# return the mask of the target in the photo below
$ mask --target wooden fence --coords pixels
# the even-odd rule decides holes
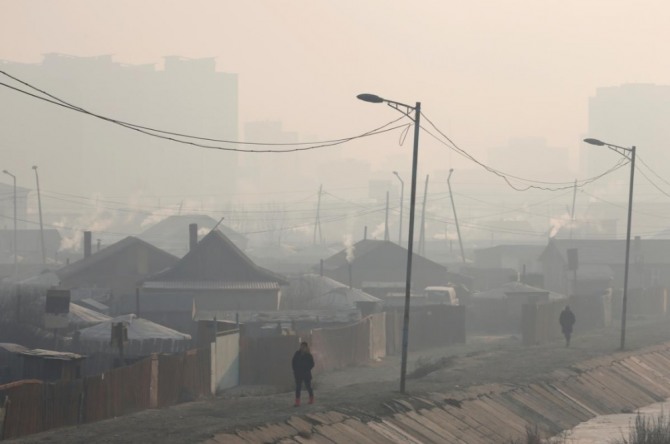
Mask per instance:
[[[184,354],[174,355],[158,355],[159,376],[158,381],[158,407],[165,407],[182,402],[191,401],[211,393],[211,353],[209,348],[190,350]]]
[[[101,374],[77,380],[48,383],[37,380],[23,380],[0,386],[0,439],[11,439],[55,428],[93,422],[119,416],[154,407],[163,407],[209,395],[211,380],[211,356],[209,348],[192,350],[176,355],[153,355],[131,365],[107,371]]]
[[[293,383],[291,363],[292,356],[299,347],[300,337],[292,335],[288,336],[260,337],[256,338],[240,337],[240,367],[239,371],[240,385],[270,385],[289,389]]]
[[[292,355],[298,350],[300,340],[308,342],[315,360],[314,374],[353,365],[360,365],[384,356],[386,348],[385,313],[378,313],[369,316],[356,323],[339,327],[315,329],[298,335],[269,336],[252,338],[248,337],[240,337],[240,365],[239,369],[240,385],[270,385],[284,389],[291,389],[294,383],[291,364]]]
[[[435,305],[412,308],[410,313],[409,332],[409,340],[408,349],[413,350],[419,350],[432,347],[441,347],[456,343],[464,343],[466,338],[465,323],[465,306]],[[404,312],[399,309],[386,311],[386,351],[388,355],[399,354],[402,348],[402,334],[404,318]]]

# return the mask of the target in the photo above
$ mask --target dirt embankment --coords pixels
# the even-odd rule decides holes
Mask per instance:
[[[398,357],[389,357],[364,367],[350,368],[318,376],[316,383],[317,404],[293,409],[291,393],[273,393],[271,389],[260,387],[246,387],[234,389],[220,397],[159,410],[151,410],[97,423],[51,431],[14,441],[25,443],[154,443],[167,444],[205,441],[223,433],[249,429],[262,424],[284,422],[292,416],[337,410],[375,417],[380,417],[394,413],[394,401],[404,397],[397,392],[400,361]],[[568,368],[586,360],[615,353],[619,343],[619,329],[614,327],[575,337],[571,348],[566,348],[561,341],[542,346],[528,347],[521,346],[519,337],[470,337],[467,344],[409,354],[410,373],[419,367],[416,378],[409,378],[407,382],[408,398],[427,393],[441,393],[494,383],[522,385],[548,378],[555,369]],[[632,320],[628,326],[627,349],[632,350],[670,340],[670,321]]]

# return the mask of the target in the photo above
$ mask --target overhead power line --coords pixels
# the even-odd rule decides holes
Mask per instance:
[[[433,123],[429,118],[422,113],[422,117],[444,138],[443,140],[421,125],[421,129],[443,145],[462,156],[501,178],[513,189],[517,191],[526,191],[530,189],[537,189],[547,191],[559,191],[574,188],[576,182],[548,182],[523,178],[506,173],[489,166],[480,161],[459,146]],[[597,176],[577,181],[577,186],[579,188],[595,181],[613,172],[630,162],[626,158],[622,158],[610,168]],[[519,187],[513,184],[509,179],[514,179],[523,182],[530,183],[530,185]],[[553,187],[543,185],[556,185]],[[542,185],[532,185],[535,184],[544,184]]]
[[[39,100],[102,120],[149,136],[196,147],[226,151],[250,153],[286,153],[313,150],[340,145],[354,140],[390,132],[411,125],[411,123],[404,123],[399,125],[391,126],[406,118],[404,115],[376,128],[357,135],[343,138],[323,141],[291,143],[249,142],[210,138],[197,136],[159,129],[127,122],[95,113],[68,102],[31,84],[0,70],[1,74],[33,90],[41,95],[1,82],[0,85]],[[294,148],[278,149],[252,149],[238,148],[206,144],[192,140],[240,145],[273,146],[294,146]]]

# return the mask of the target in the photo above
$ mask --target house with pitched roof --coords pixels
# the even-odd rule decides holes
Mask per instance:
[[[324,260],[322,264],[314,267],[315,270],[324,269],[322,274],[354,288],[358,288],[378,297],[385,297],[388,292],[404,291],[405,287],[407,264],[407,249],[391,241],[364,239]],[[421,293],[427,286],[439,286],[448,284],[450,280],[446,267],[424,257],[414,253],[412,257],[412,290]]]
[[[140,238],[180,258],[184,256],[190,250],[189,245],[190,240],[187,234],[190,225],[196,224],[199,229],[198,236],[202,237],[215,227],[219,230],[239,248],[244,251],[246,248],[248,240],[245,236],[228,227],[209,216],[200,214],[192,214],[190,215],[174,215],[166,218],[148,228],[138,236]]]
[[[545,289],[571,294],[596,300],[598,295],[611,295],[613,314],[621,313],[626,257],[626,240],[560,240],[552,239],[541,256],[545,279]],[[667,313],[669,304],[667,290],[670,286],[670,239],[643,239],[637,237],[630,242],[628,277],[628,312],[633,314],[660,315]]]
[[[544,275],[546,289],[570,295],[573,291],[575,272],[569,269],[568,250],[576,250],[576,280],[578,293],[590,293],[607,290],[611,288],[618,289],[623,287],[626,252],[626,240],[580,240],[552,239],[540,256]],[[670,240],[654,239],[643,239],[636,237],[630,244],[628,288],[633,289],[641,289],[653,287],[670,287]]]
[[[220,230],[212,230],[194,246],[184,257],[171,267],[146,279],[141,286],[140,308],[142,316],[182,331],[192,331],[192,312],[208,310],[214,312],[269,311],[278,310],[281,296],[281,287],[289,284],[284,277],[257,265],[226,236]]]
[[[127,297],[134,297],[138,283],[147,276],[154,274],[175,264],[178,258],[146,242],[135,237],[129,236],[122,240],[56,271],[61,288],[72,290],[73,300],[86,298],[92,295],[99,295],[104,294],[113,295],[117,301]]]

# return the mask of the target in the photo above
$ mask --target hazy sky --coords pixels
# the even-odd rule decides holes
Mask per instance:
[[[285,129],[322,138],[352,135],[395,117],[393,110],[355,100],[356,93],[371,92],[405,103],[422,102],[424,112],[461,146],[482,157],[487,149],[505,146],[511,137],[545,137],[550,146],[566,147],[574,156],[587,125],[587,104],[597,87],[633,82],[670,83],[670,62],[666,48],[670,38],[670,4],[665,0],[565,0],[415,1],[367,0],[308,1],[138,0],[93,1],[89,0],[0,0],[0,60],[39,62],[43,53],[54,52],[85,56],[113,53],[116,61],[135,64],[160,63],[163,56],[216,57],[219,70],[239,73],[240,120],[282,120]],[[456,156],[447,157],[426,138],[424,155],[449,168]],[[374,157],[375,153],[363,153],[361,157]]]

